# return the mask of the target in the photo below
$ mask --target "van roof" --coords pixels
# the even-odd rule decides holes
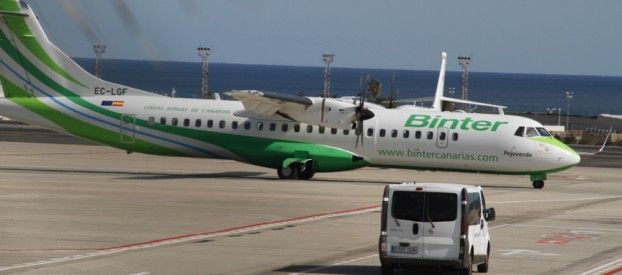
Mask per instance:
[[[402,190],[406,190],[413,189],[417,187],[424,187],[424,189],[435,189],[436,192],[441,190],[449,192],[460,192],[464,188],[470,191],[477,191],[481,190],[481,186],[467,185],[462,184],[442,183],[403,183],[401,184],[390,184],[389,188]]]

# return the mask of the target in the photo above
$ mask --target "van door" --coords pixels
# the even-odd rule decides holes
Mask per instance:
[[[433,192],[429,189],[425,197],[426,201],[425,208],[426,212],[424,216],[425,221],[423,224],[424,246],[423,259],[456,260],[459,258],[460,231],[458,210],[460,206],[457,193]]]
[[[479,191],[476,193],[468,193],[469,199],[469,215],[468,219],[469,223],[469,242],[472,246],[475,257],[487,254],[486,248],[487,250],[486,231],[487,233],[486,223],[483,216],[482,202]]]
[[[417,259],[421,259],[423,250],[423,223],[425,196],[425,192],[411,191],[393,190],[390,203],[388,207],[389,215],[387,215],[387,255],[390,257],[395,257]]]

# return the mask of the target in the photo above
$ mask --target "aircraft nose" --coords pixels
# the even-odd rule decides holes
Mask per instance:
[[[578,155],[573,149],[572,152],[569,152],[569,156],[567,157],[568,161],[568,166],[572,166],[577,165],[579,164],[581,159],[580,155]]]

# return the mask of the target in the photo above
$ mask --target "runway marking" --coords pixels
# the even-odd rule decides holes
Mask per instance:
[[[238,234],[273,228],[322,220],[339,217],[349,216],[367,213],[377,211],[381,205],[374,205],[365,207],[334,212],[329,212],[279,220],[248,225],[213,231],[209,232],[189,234],[148,241],[138,243],[126,244],[103,248],[98,249],[92,252],[70,256],[42,260],[5,266],[0,266],[0,271],[4,271],[34,267],[80,260],[116,254],[123,252],[139,250],[200,240],[201,239]]]
[[[151,273],[149,272],[142,272],[138,273],[130,274],[131,275],[147,275]]]
[[[498,250],[496,251],[502,252],[504,252],[499,255],[506,256],[522,255],[535,256],[560,256],[559,254],[551,253],[546,253],[538,251],[533,250],[519,249],[501,249],[503,250]]]
[[[600,273],[605,275],[612,275],[620,272],[622,268],[617,268],[617,267],[622,265],[622,258],[610,262],[594,268],[592,269],[579,274],[580,275],[587,275]]]
[[[577,227],[559,226],[539,225],[519,224],[511,224],[508,226],[517,227],[526,227],[543,228],[560,229],[577,230],[598,231],[599,231],[622,232],[622,230],[618,229],[602,228],[593,228]]]
[[[504,204],[521,203],[525,203],[546,202],[562,202],[575,201],[596,200],[600,200],[618,198],[622,198],[622,196],[604,196],[600,197],[592,197],[580,198],[564,199],[560,199],[538,200],[533,200],[511,201],[497,201],[489,202],[489,204]]]

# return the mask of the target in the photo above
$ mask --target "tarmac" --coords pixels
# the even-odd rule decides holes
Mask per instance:
[[[275,171],[231,161],[165,157],[126,153],[116,149],[88,144],[72,144],[73,138],[52,135],[46,139],[35,133],[0,131],[0,140],[7,140],[8,135],[23,142],[0,141],[0,266],[0,274],[334,274],[380,274],[377,246],[380,214],[378,207],[385,184],[409,181],[426,182],[454,182],[484,186],[488,206],[497,208],[497,220],[490,224],[492,244],[490,274],[622,274],[622,168],[577,167],[549,176],[544,190],[533,190],[528,177],[368,168],[345,172],[317,174],[312,181],[278,180]],[[456,274],[447,270],[426,270],[435,274]],[[602,163],[620,162],[617,156]],[[409,270],[399,270],[395,274],[408,274]],[[595,158],[592,165],[598,166],[601,159]]]

